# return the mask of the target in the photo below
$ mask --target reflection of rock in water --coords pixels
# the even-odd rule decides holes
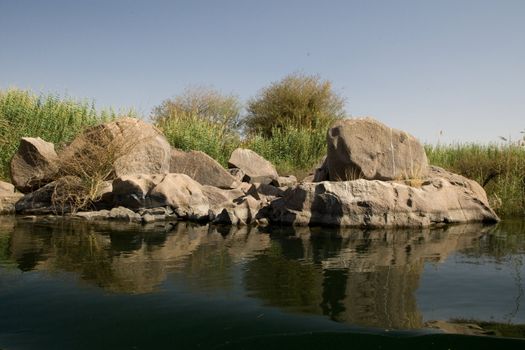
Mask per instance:
[[[201,293],[229,290],[234,284],[234,271],[242,271],[244,285],[248,295],[261,299],[265,304],[302,312],[324,314],[335,320],[357,325],[390,328],[419,328],[423,326],[415,296],[425,261],[443,261],[452,251],[470,249],[478,244],[477,239],[487,230],[480,226],[454,226],[442,229],[418,231],[403,231],[305,228],[287,229],[281,232],[259,233],[259,229],[247,227],[236,229],[228,227],[200,226],[184,223],[161,226],[149,226],[115,223],[104,224],[60,222],[45,225],[37,223],[17,221],[8,238],[4,253],[23,270],[71,271],[77,273],[83,280],[115,292],[144,293],[154,291],[166,279],[173,278],[192,291]],[[235,269],[234,264],[243,263],[242,270]]]
[[[230,270],[232,263],[268,247],[269,236],[258,234],[256,230],[250,233],[248,228],[222,236],[216,229],[184,223],[177,224],[174,229],[171,225],[161,226],[147,226],[116,223],[92,224],[65,222],[46,224],[18,221],[10,236],[9,249],[10,258],[15,261],[21,270],[58,270],[76,272],[82,279],[114,292],[141,293],[154,291],[172,272],[185,271],[177,277],[189,275],[190,286],[201,287],[200,282],[211,288],[228,288]]]
[[[387,328],[422,328],[422,318],[418,310],[415,295],[425,261],[442,261],[452,252],[468,246],[484,232],[482,226],[465,226],[453,226],[445,229],[418,231],[388,231],[336,230],[297,228],[292,236],[274,240],[271,249],[267,254],[258,256],[248,264],[245,280],[250,295],[263,299],[267,304],[289,308],[296,311],[322,313],[338,321],[357,325]],[[288,258],[284,250],[294,251],[294,258]]]

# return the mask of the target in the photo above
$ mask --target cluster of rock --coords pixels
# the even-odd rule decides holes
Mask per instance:
[[[239,148],[232,152],[227,170],[203,152],[172,149],[162,133],[153,126],[136,119],[126,118],[89,129],[57,155],[53,145],[38,138],[22,138],[18,151],[11,163],[11,176],[14,187],[26,195],[16,200],[15,211],[22,214],[39,214],[72,212],[73,208],[58,205],[55,199],[57,191],[73,184],[81,185],[82,180],[62,171],[64,164],[79,164],[86,167],[95,162],[99,167],[106,166],[100,154],[110,153],[114,156],[107,170],[109,179],[99,190],[99,200],[93,204],[95,211],[68,214],[88,219],[120,219],[145,222],[178,219],[225,224],[269,224],[352,226],[381,227],[429,226],[435,224],[479,221],[492,222],[498,221],[498,217],[490,207],[484,190],[476,182],[429,165],[422,145],[412,135],[388,127],[372,119],[350,119],[337,122],[329,130],[327,136],[328,153],[316,172],[300,183],[292,176],[280,176],[272,164],[251,150]]]

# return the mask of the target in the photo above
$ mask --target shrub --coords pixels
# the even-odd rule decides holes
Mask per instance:
[[[108,187],[106,181],[111,180],[115,177],[114,170],[114,165],[119,158],[129,153],[135,147],[145,140],[138,130],[130,128],[126,134],[120,134],[109,129],[103,129],[99,127],[94,127],[88,129],[67,148],[59,153],[59,180],[53,191],[52,202],[55,206],[63,211],[73,211],[91,209]]]
[[[193,116],[230,131],[238,130],[240,123],[241,109],[241,105],[237,98],[233,95],[224,95],[212,88],[206,87],[195,87],[187,89],[180,95],[162,102],[160,106],[154,108],[153,115],[153,120],[160,123],[161,121],[172,118],[178,118],[182,115],[187,116]]]
[[[186,151],[193,150],[203,151],[225,166],[232,151],[239,146],[240,138],[238,131],[241,107],[236,97],[229,95],[222,95],[215,90],[207,88],[199,88],[197,89],[188,89],[181,95],[166,101],[154,109],[152,117],[158,127],[165,135],[172,146]]]
[[[260,133],[266,137],[271,137],[276,130],[292,127],[297,129],[316,130],[325,130],[334,120],[345,117],[344,104],[344,99],[333,91],[330,81],[323,80],[318,76],[312,76],[296,73],[287,76],[281,81],[272,83],[269,87],[262,90],[258,96],[248,102],[245,124],[249,133]]]

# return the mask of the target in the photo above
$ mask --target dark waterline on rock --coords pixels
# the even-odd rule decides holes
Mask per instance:
[[[464,322],[493,322],[523,330],[525,322],[524,293],[525,221],[503,222],[497,226],[463,225],[430,230],[376,230],[304,228],[275,228],[200,226],[184,223],[147,225],[114,223],[28,222],[0,217],[0,349],[95,349],[208,348],[317,348],[324,346],[347,348],[352,345],[364,348],[523,348],[525,341],[505,337],[516,337],[514,333],[464,326]],[[459,333],[488,334],[492,337],[439,334],[439,328],[452,327]]]

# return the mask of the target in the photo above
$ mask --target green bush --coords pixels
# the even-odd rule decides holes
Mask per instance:
[[[344,99],[334,92],[330,82],[317,76],[310,76],[296,73],[292,74],[262,90],[258,96],[248,102],[247,113],[245,124],[249,133],[258,133],[266,137],[271,137],[274,131],[290,127],[309,130],[326,130],[333,121],[345,117],[344,104]]]
[[[28,91],[16,89],[10,89],[0,92],[0,178],[7,180],[9,176],[9,162],[16,151],[21,137],[40,137],[45,140],[60,145],[70,141],[86,127],[92,125],[115,118],[116,114],[111,110],[96,111],[93,104],[87,101],[79,101],[67,98],[62,98],[57,95],[37,95]]]
[[[185,90],[182,94],[170,99],[163,101],[160,106],[154,108],[152,118],[155,122],[159,122],[172,118],[179,118],[182,116],[190,116],[201,119],[219,127],[225,130],[234,131],[239,130],[241,115],[241,105],[237,97],[233,95],[224,95],[212,88],[206,87],[193,87]]]
[[[204,152],[225,166],[233,150],[240,145],[240,137],[238,131],[240,120],[240,114],[241,106],[236,97],[231,95],[223,95],[211,88],[193,88],[174,98],[163,101],[161,105],[154,109],[152,118],[158,128],[162,130],[172,146],[186,151],[195,150]]]

